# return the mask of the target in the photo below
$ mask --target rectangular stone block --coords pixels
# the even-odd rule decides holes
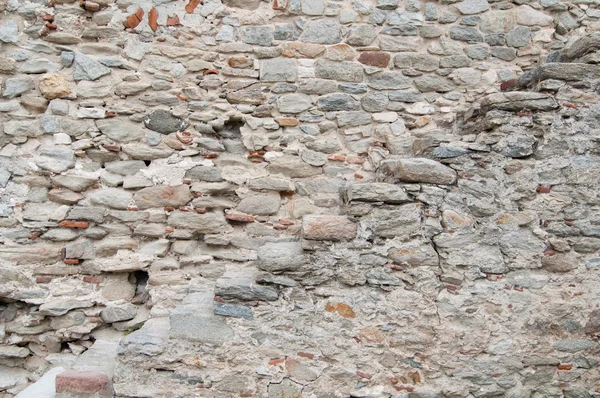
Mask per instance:
[[[315,215],[308,215],[303,217],[302,228],[303,238],[314,240],[329,240],[333,241],[348,240],[355,239],[357,232],[357,225],[345,216]]]
[[[57,398],[72,397],[77,396],[86,397],[111,398],[113,394],[112,384],[107,375],[101,372],[93,371],[80,371],[70,370],[57,375],[55,382]]]

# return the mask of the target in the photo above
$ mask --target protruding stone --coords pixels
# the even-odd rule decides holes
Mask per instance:
[[[258,265],[261,270],[271,272],[294,271],[300,270],[306,264],[306,259],[300,242],[270,242],[265,244],[258,249]]]
[[[454,170],[440,163],[430,159],[422,158],[416,158],[412,159],[399,159],[397,166],[393,176],[404,182],[417,182],[446,185],[452,184],[456,181],[457,175]]]

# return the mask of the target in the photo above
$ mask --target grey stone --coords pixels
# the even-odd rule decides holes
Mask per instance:
[[[434,71],[438,69],[440,65],[440,61],[438,57],[431,55],[427,54],[409,53],[402,53],[394,56],[394,66],[400,69],[413,68],[420,71],[429,72]]]
[[[415,158],[413,159],[399,159],[394,174],[395,177],[402,181],[409,182],[417,182],[446,185],[455,183],[457,178],[456,172],[452,169],[440,163],[430,159],[422,158]]]
[[[69,147],[55,146],[42,146],[38,152],[38,156],[35,161],[38,167],[57,173],[63,172],[70,168],[74,167],[75,163],[75,158],[73,150]]]
[[[313,105],[310,97],[304,94],[288,94],[280,97],[277,101],[277,106],[278,110],[282,113],[288,113],[295,114],[303,112],[311,108]]]
[[[446,146],[442,147],[437,147],[432,151],[432,155],[436,158],[444,159],[457,157],[465,154],[470,152],[470,150],[463,148],[457,147]]]
[[[170,328],[169,337],[172,339],[180,339],[220,345],[234,337],[234,331],[230,327],[214,314],[212,294],[206,292],[190,294],[184,301],[184,305],[178,306],[170,313]]]
[[[300,38],[302,42],[321,44],[335,44],[341,42],[340,27],[334,19],[325,18],[325,19],[314,20],[310,21],[305,25],[304,30]]]
[[[364,84],[360,83],[339,83],[337,86],[340,91],[351,94],[359,94],[366,93],[368,90],[368,86]]]
[[[277,214],[279,210],[281,202],[280,195],[276,192],[269,192],[267,193],[254,193],[243,198],[235,210],[241,211],[239,212],[255,215],[270,215]]]
[[[321,169],[317,167],[311,166],[304,162],[298,156],[282,156],[272,161],[267,168],[268,171],[273,174],[282,174],[285,176],[292,178],[303,178],[321,174]]]
[[[104,165],[105,169],[110,172],[121,175],[129,175],[136,174],[140,170],[145,168],[146,166],[144,162],[140,160],[129,160],[125,161],[119,161],[109,162]]]
[[[388,14],[388,21],[389,25],[394,26],[409,27],[413,27],[422,26],[424,23],[424,18],[423,14],[419,12],[399,11],[398,10]]]
[[[506,34],[506,41],[507,45],[513,47],[518,48],[527,46],[531,40],[531,30],[527,27],[519,26]]]
[[[188,179],[204,181],[213,182],[218,182],[222,181],[221,173],[221,169],[216,167],[206,166],[196,166],[186,171],[185,178]]]
[[[356,82],[358,83],[363,81],[363,67],[361,64],[350,62],[336,62],[319,59],[315,65],[315,73],[318,78],[337,80],[349,82]]]
[[[258,249],[258,265],[261,270],[269,272],[295,271],[301,269],[305,264],[307,260],[305,256],[300,242],[270,242],[265,244]]]
[[[92,204],[97,205],[105,206],[110,208],[126,210],[130,204],[132,198],[132,194],[122,189],[116,188],[106,188],[93,191],[88,196]]]
[[[498,109],[510,111],[519,111],[525,109],[545,111],[556,109],[558,105],[552,96],[543,93],[527,92],[513,91],[515,92],[497,93],[488,95],[481,100],[481,106],[483,110],[494,109]]]
[[[73,74],[74,80],[96,80],[103,76],[110,74],[111,70],[97,61],[90,57],[79,52],[75,52],[74,57],[74,65]]]
[[[62,69],[62,66],[45,58],[39,58],[37,59],[29,60],[25,62],[20,66],[19,71],[23,73],[34,74],[38,74],[50,72],[57,72]]]
[[[326,154],[314,151],[309,149],[306,149],[301,152],[301,159],[305,162],[313,166],[322,166],[326,164],[328,159]]]
[[[574,353],[590,349],[596,346],[596,342],[589,340],[578,340],[572,339],[574,340],[559,340],[554,343],[553,346],[556,350],[564,352]]]
[[[107,323],[111,323],[129,320],[134,318],[137,313],[137,307],[129,303],[118,305],[111,305],[101,311],[100,315],[103,321]]]
[[[376,6],[378,9],[385,10],[394,10],[398,8],[398,0],[376,0]]]
[[[382,72],[367,76],[367,84],[370,88],[378,90],[390,90],[405,89],[411,86],[411,80],[400,72]]]
[[[170,325],[169,318],[162,317],[148,319],[142,328],[131,333],[123,337],[119,347],[119,354],[123,355],[140,354],[151,357],[158,355],[166,349],[169,337]],[[190,313],[184,313],[181,318],[177,318],[173,325],[180,328],[182,324],[188,326],[194,326],[192,321],[186,324],[184,317],[190,315],[195,315],[190,309]],[[175,336],[178,333],[174,332]]]
[[[322,15],[325,10],[325,4],[324,0],[301,0],[301,9],[303,14],[310,15],[319,16],[317,15]]]
[[[397,185],[385,183],[370,183],[358,184],[354,183],[349,185],[346,191],[346,197],[348,201],[373,202],[380,202],[392,204],[397,204],[409,202],[411,201],[404,189]]]
[[[395,101],[411,103],[419,102],[423,100],[422,94],[420,92],[411,90],[398,90],[396,91],[390,91],[388,96],[391,101]]]
[[[259,6],[261,1],[259,0],[223,0],[223,4],[229,7],[241,8],[244,9],[251,10],[255,10]]]
[[[452,55],[454,56],[449,56],[441,58],[440,63],[440,68],[462,68],[466,67],[470,65],[470,61],[468,57],[460,55]]]
[[[537,141],[532,135],[524,134],[510,134],[510,135],[503,137],[498,143],[493,146],[494,151],[496,151],[507,157],[518,158],[529,156],[533,153],[533,148]]]
[[[366,24],[356,24],[351,27],[348,31],[345,41],[349,44],[355,46],[367,46],[371,44],[377,37],[378,30],[372,25]]]
[[[60,56],[60,60],[63,66],[68,67],[69,67],[73,64],[75,56],[73,52],[69,51],[63,51]]]
[[[500,59],[505,61],[509,61],[509,62],[515,59],[517,55],[517,51],[513,48],[501,47],[495,47],[493,48],[492,49],[492,56],[493,56]]]
[[[464,15],[468,15],[477,14],[489,10],[489,5],[487,0],[466,0],[457,4],[458,10]]]
[[[142,127],[138,124],[122,118],[112,118],[108,119],[99,119],[94,122],[100,131],[111,139],[118,142],[123,142],[138,141],[144,137],[144,132]]]
[[[450,80],[443,77],[432,75],[428,75],[426,76],[422,76],[415,79],[415,84],[421,92],[432,92],[432,91],[445,93],[444,92],[452,91],[456,86]]]
[[[506,42],[504,33],[496,33],[494,34],[490,34],[485,36],[484,39],[485,43],[486,43],[491,46],[501,46],[505,45]]]
[[[250,44],[254,44],[262,46],[271,46],[274,36],[273,28],[269,26],[250,26],[241,28],[241,36],[244,43]]]
[[[222,212],[217,212],[217,211],[201,214],[179,211],[173,211],[168,218],[168,224],[177,228],[183,228],[193,230],[199,233],[208,234],[225,233],[231,231],[232,227],[227,222]]]
[[[260,68],[260,80],[267,82],[295,82],[297,79],[297,72],[296,61],[292,59],[282,58],[275,58],[271,59],[265,59],[261,61]]]
[[[474,15],[470,16],[466,16],[461,19],[461,25],[470,26],[476,26],[479,24],[480,20],[480,16]]]
[[[229,317],[240,318],[251,320],[253,319],[253,314],[251,308],[245,306],[222,303],[216,301],[213,303],[214,307],[214,313],[217,315]]]
[[[297,27],[293,24],[281,24],[275,25],[274,34],[274,39],[284,41],[294,41],[298,39],[300,35],[300,32]]]
[[[18,39],[19,31],[17,23],[15,20],[8,20],[1,24],[0,25],[0,41],[13,44],[17,43]]]
[[[474,46],[469,46],[465,47],[465,54],[470,58],[476,60],[483,60],[487,58],[489,54],[489,49],[487,46],[483,45],[472,45]]]
[[[337,82],[333,81],[321,79],[307,79],[300,82],[298,86],[298,91],[305,94],[311,94],[322,95],[331,93],[337,91]]]
[[[279,275],[275,275],[268,273],[265,272],[258,274],[256,278],[256,282],[262,284],[272,284],[284,286],[289,287],[293,287],[297,286],[297,282],[294,280],[285,276]]]
[[[386,93],[378,92],[374,92],[366,95],[361,98],[361,105],[364,110],[368,112],[381,112],[386,109],[386,108],[389,103],[388,95]]]
[[[43,115],[38,118],[40,125],[41,128],[44,133],[51,133],[49,134],[59,133],[59,122],[57,117],[53,115]]]
[[[336,118],[338,123],[338,127],[348,127],[364,125],[371,123],[371,116],[369,113],[361,111],[350,111],[346,112],[341,112],[336,115]]]
[[[450,30],[450,38],[461,41],[472,42],[482,42],[483,38],[482,34],[475,28],[471,27],[459,26],[452,26]]]
[[[174,115],[169,111],[161,109],[156,109],[144,118],[144,125],[151,130],[164,134],[169,134],[173,132],[182,131],[189,125],[188,121]]]
[[[34,88],[35,84],[32,78],[28,76],[21,76],[19,77],[9,78],[5,80],[4,88],[2,91],[2,97],[13,98],[20,95],[28,92]]]
[[[43,303],[39,308],[39,312],[43,315],[56,316],[64,315],[71,310],[81,308],[88,308],[93,306],[92,302],[88,300],[66,299],[60,299]]]
[[[393,247],[388,250],[388,258],[398,265],[411,267],[426,266],[430,266],[437,267],[439,264],[439,260],[438,255],[431,244],[417,240],[401,244],[397,247]]]
[[[277,300],[278,296],[276,288],[257,284],[255,281],[258,271],[254,268],[246,268],[233,271],[227,271],[222,277],[218,279],[215,285],[215,295],[227,299],[237,299],[247,301],[255,300],[270,301]]]
[[[347,94],[340,93],[330,94],[331,95],[321,96],[318,100],[317,104],[319,110],[326,111],[343,111],[356,110],[360,108],[359,102],[351,96]]]

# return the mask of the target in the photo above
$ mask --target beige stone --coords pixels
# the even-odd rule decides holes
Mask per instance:
[[[57,73],[48,73],[41,76],[38,80],[38,86],[43,96],[49,100],[59,98],[68,95],[70,92],[67,81],[63,76]]]

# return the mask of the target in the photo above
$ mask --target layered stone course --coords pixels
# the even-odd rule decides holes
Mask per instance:
[[[598,342],[600,333],[599,282],[600,89],[600,9],[595,0],[441,0],[115,0],[0,0],[0,397],[79,396],[151,397],[207,397],[584,398],[600,396]]]

